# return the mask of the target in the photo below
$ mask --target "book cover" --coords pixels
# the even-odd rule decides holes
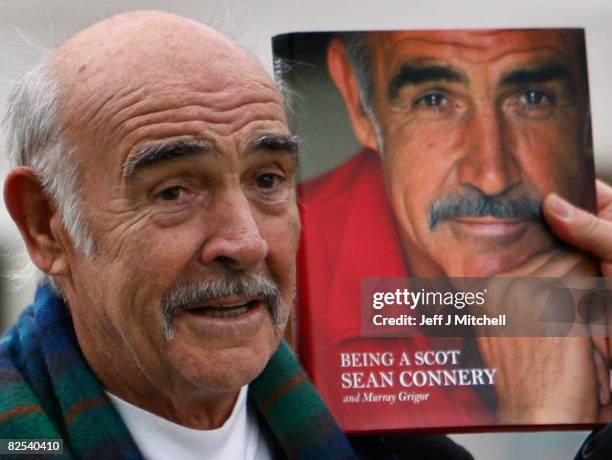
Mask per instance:
[[[410,431],[451,432],[588,427],[609,420],[608,295],[595,260],[560,241],[547,225],[542,202],[552,192],[591,212],[596,208],[584,30],[576,29],[494,30],[442,30],[292,33],[274,37],[275,73],[290,108],[290,125],[302,142],[299,200],[303,227],[298,267],[297,352],[313,381],[344,430],[351,433]]]

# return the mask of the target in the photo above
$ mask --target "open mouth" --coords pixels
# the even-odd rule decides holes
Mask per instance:
[[[261,302],[258,300],[252,300],[248,301],[241,301],[230,303],[221,302],[203,306],[196,306],[187,308],[187,312],[215,318],[228,318],[237,317],[245,314],[256,307]]]

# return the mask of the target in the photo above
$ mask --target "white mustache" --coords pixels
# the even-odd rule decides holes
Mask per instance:
[[[174,340],[174,333],[173,322],[176,313],[197,304],[207,304],[217,299],[234,296],[253,297],[261,298],[268,308],[271,314],[274,326],[280,328],[284,322],[284,310],[279,287],[274,281],[266,277],[258,275],[233,275],[208,281],[188,282],[178,286],[168,293],[162,301],[161,311],[164,319],[164,333],[168,341]]]

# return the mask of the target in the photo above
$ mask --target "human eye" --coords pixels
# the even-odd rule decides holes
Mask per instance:
[[[510,107],[520,115],[529,118],[542,118],[551,114],[555,108],[556,99],[553,93],[536,88],[529,88],[522,91],[511,98],[509,102]]]
[[[459,103],[445,91],[439,90],[431,90],[414,97],[412,104],[412,108],[421,116],[429,118],[438,118],[452,115],[459,107]]]
[[[267,173],[258,174],[255,180],[256,184],[259,189],[271,191],[277,188],[281,185],[285,178],[278,174],[269,172],[265,172]]]
[[[187,198],[189,194],[188,189],[179,185],[165,186],[155,193],[154,197],[158,200],[166,202],[176,202],[181,201]]]
[[[291,171],[280,167],[256,169],[248,182],[249,196],[255,201],[271,204],[285,202],[290,198],[294,186]]]
[[[550,103],[552,98],[544,92],[539,90],[534,89],[530,89],[526,91],[521,95],[522,102],[527,105],[540,106],[547,103]]]
[[[430,108],[438,108],[443,107],[449,103],[449,101],[443,93],[431,91],[417,98],[414,104],[416,106],[420,106]]]

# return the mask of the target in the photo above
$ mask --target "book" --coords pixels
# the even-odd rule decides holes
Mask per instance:
[[[563,243],[550,227],[543,210],[544,198],[553,193],[588,211],[596,210],[585,38],[582,29],[351,31],[282,34],[273,38],[275,76],[288,103],[290,128],[302,139],[299,202],[303,228],[298,262],[297,353],[309,375],[343,429],[349,433],[444,432],[588,428],[605,421],[609,402],[608,297],[596,261]]]

